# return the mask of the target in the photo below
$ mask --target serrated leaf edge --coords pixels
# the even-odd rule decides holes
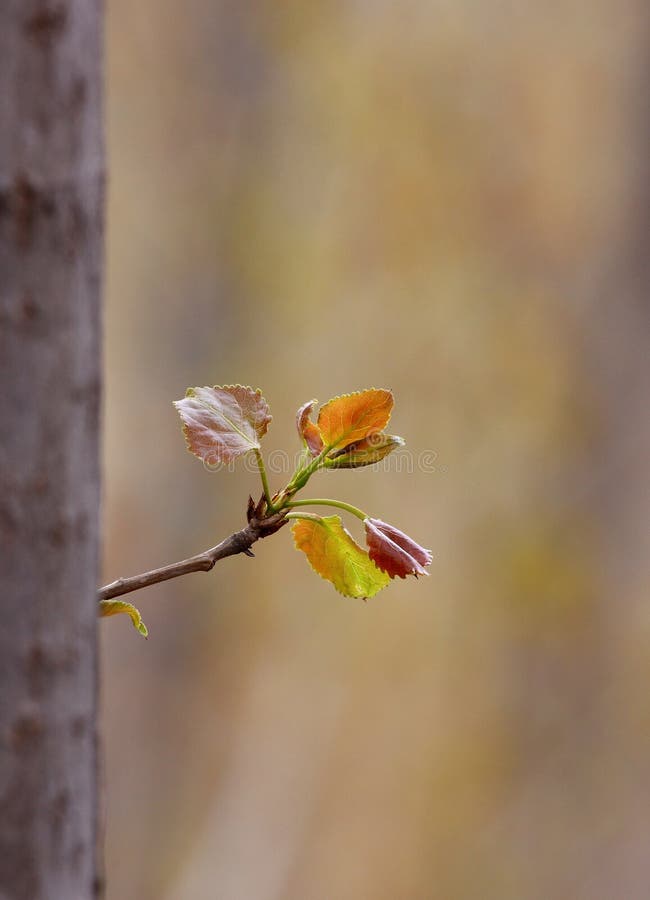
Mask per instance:
[[[372,598],[365,596],[355,596],[345,593],[338,588],[332,580],[323,575],[315,569],[309,557],[296,542],[295,532],[294,530],[300,520],[296,520],[296,523],[291,526],[291,530],[295,549],[302,553],[305,557],[312,571],[319,577],[333,587],[338,594],[349,599],[357,599],[365,601]],[[333,518],[337,519],[343,530],[353,542],[363,553],[367,555],[369,560],[380,574],[385,574],[370,558],[366,550],[360,545],[356,541],[345,526],[340,516],[336,515],[327,518]],[[389,580],[376,591],[373,597],[390,585],[391,581]],[[322,521],[324,517],[319,517]]]
[[[268,418],[262,436],[266,434],[269,426],[273,419],[268,401],[267,401],[260,388],[253,389],[250,385],[234,384],[236,385],[215,385],[209,386],[213,389],[228,390],[238,388],[249,390],[263,401],[268,411]],[[188,425],[181,420],[182,424],[182,431],[184,438],[187,451],[196,456],[195,452],[192,450],[188,434]],[[184,398],[193,398],[196,387],[190,387],[185,390]],[[262,447],[258,441],[257,445],[253,446],[239,454],[240,457]],[[173,400],[172,404],[180,415],[179,405],[183,400]],[[233,425],[235,429],[242,437],[246,437],[240,430]]]
[[[387,427],[390,421],[394,404],[394,395],[392,389],[384,388],[369,387],[356,391],[335,396],[327,400],[319,409],[317,419],[315,424],[320,428],[319,423],[320,416],[323,410],[330,404],[339,399],[346,399],[352,397],[361,395],[370,391],[384,391],[390,395],[393,403],[387,419],[382,429]]]

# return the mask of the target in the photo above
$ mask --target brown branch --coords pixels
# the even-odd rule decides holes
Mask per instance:
[[[250,497],[247,511],[248,525],[231,535],[212,548],[184,560],[127,578],[121,578],[98,589],[98,601],[108,600],[140,589],[158,583],[195,572],[210,571],[218,561],[226,557],[242,553],[248,556],[254,556],[250,548],[258,540],[276,532],[287,522],[285,510],[269,516],[265,516],[266,504],[263,497],[256,506]]]

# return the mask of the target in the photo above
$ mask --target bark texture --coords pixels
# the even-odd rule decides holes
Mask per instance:
[[[84,900],[97,894],[96,849],[97,791],[96,746],[97,644],[96,640],[100,483],[99,462],[100,318],[103,221],[102,58],[102,4],[97,0],[3,0],[0,10],[0,380],[0,900]]]

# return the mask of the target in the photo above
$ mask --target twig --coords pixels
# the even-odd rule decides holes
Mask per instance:
[[[285,510],[266,517],[266,502],[263,496],[257,506],[250,497],[247,512],[248,523],[246,527],[232,534],[214,547],[187,559],[134,576],[126,578],[121,578],[98,589],[98,601],[108,600],[140,589],[158,583],[195,572],[210,571],[218,561],[226,557],[242,553],[252,557],[251,547],[253,543],[276,532],[287,522]]]

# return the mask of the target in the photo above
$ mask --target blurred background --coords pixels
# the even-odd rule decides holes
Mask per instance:
[[[262,387],[274,415],[265,450],[298,449],[293,417],[301,402],[373,386],[392,388],[397,399],[390,430],[407,439],[412,466],[317,475],[309,493],[340,497],[402,528],[435,553],[430,578],[395,583],[367,603],[342,597],[310,571],[287,530],[255,547],[257,559],[230,558],[208,575],[193,575],[133,595],[151,631],[145,643],[122,617],[102,622],[108,900],[598,900],[647,898],[650,890],[650,534],[649,523],[650,255],[650,8],[639,0],[506,3],[453,0],[240,3],[235,0],[109,0],[107,53],[109,154],[105,454],[105,582],[192,555],[242,526],[247,493],[261,490],[253,471],[208,473],[185,449],[173,401],[191,385],[239,383]]]

